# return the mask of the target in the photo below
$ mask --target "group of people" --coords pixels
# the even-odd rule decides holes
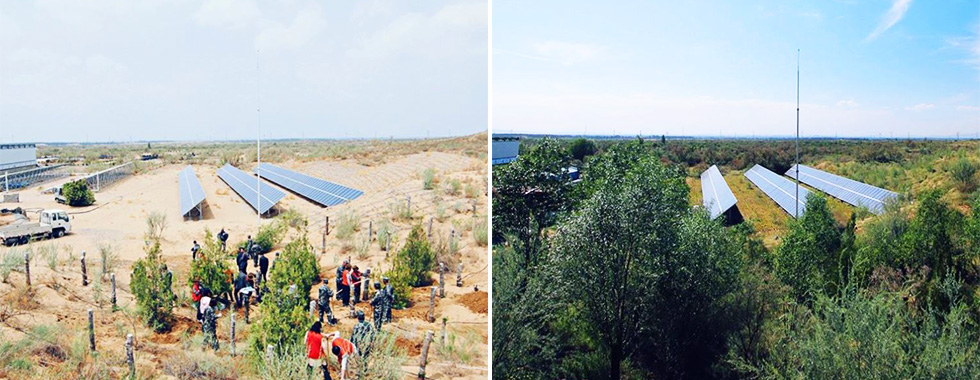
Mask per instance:
[[[347,259],[341,265],[337,267],[336,274],[337,298],[342,301],[343,306],[348,307],[351,301],[355,304],[359,302],[362,288],[361,286],[364,276],[356,265],[352,266]]]
[[[369,330],[371,325],[364,322],[364,312],[359,312],[358,317],[360,321],[350,339],[344,339],[339,331],[326,334],[322,334],[322,325],[320,321],[314,322],[308,331],[305,338],[307,353],[307,368],[309,375],[318,368],[322,371],[324,380],[331,380],[327,358],[328,352],[336,355],[338,366],[338,371],[345,371],[352,355],[359,356],[366,356],[368,352],[359,350],[359,346],[370,343],[369,338],[362,333],[358,333],[358,326],[365,323]],[[366,332],[372,334],[374,332]]]
[[[344,307],[348,307],[352,303],[357,304],[361,297],[362,283],[370,284],[370,279],[363,275],[357,266],[346,260],[337,268],[336,285],[336,293],[330,289],[327,278],[323,280],[318,292],[317,304],[319,311],[319,322],[334,325],[337,321],[332,312],[330,305],[330,299],[335,295],[342,303]],[[384,277],[381,283],[375,283],[376,294],[369,304],[373,307],[374,326],[379,330],[384,323],[391,323],[391,312],[395,299],[394,291],[387,277]],[[324,314],[328,316],[324,321]]]

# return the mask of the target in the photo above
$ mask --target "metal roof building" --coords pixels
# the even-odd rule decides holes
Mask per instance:
[[[0,171],[7,170],[32,167],[37,165],[37,150],[35,144],[0,144]]]
[[[492,164],[495,165],[509,163],[517,159],[519,152],[520,136],[516,135],[500,135],[496,134],[492,136]]]

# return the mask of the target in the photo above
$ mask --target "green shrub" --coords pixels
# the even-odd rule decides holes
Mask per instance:
[[[396,294],[396,307],[404,307],[408,305],[411,297],[411,287],[425,286],[431,284],[430,270],[434,262],[434,254],[430,246],[425,233],[421,225],[414,225],[405,244],[395,255],[391,256],[392,268],[385,274],[390,279]]]
[[[160,254],[161,250],[159,241],[154,241],[152,245],[146,248],[146,256],[138,260],[134,265],[131,280],[131,290],[136,300],[138,312],[147,326],[158,332],[164,332],[170,329],[172,321],[172,311],[174,304],[174,298],[172,288],[172,277],[162,270],[164,263]]]
[[[977,185],[973,179],[973,178],[977,170],[977,168],[971,161],[966,158],[961,158],[951,167],[951,172],[953,179],[957,181],[962,189],[969,190]]]
[[[446,190],[447,194],[452,195],[454,196],[459,194],[461,189],[461,184],[459,180],[454,178],[454,179],[450,180],[449,182]]]
[[[337,223],[335,229],[335,233],[338,239],[346,240],[350,238],[359,230],[360,218],[354,211],[343,211],[337,218]]]
[[[10,273],[16,269],[23,268],[24,266],[23,254],[15,249],[11,249],[0,254],[0,281],[5,282],[8,280]]]
[[[308,224],[306,217],[300,212],[294,208],[290,208],[280,214],[279,217],[286,225],[292,228],[296,229],[300,231],[306,228]]]
[[[74,207],[88,206],[95,203],[95,198],[86,181],[84,180],[79,180],[65,183],[62,188],[62,196],[65,198],[68,205]]]
[[[270,251],[283,240],[289,227],[286,221],[280,220],[275,220],[270,223],[265,224],[260,227],[258,234],[254,237],[253,242],[259,246],[263,254]],[[247,240],[239,243],[237,247],[246,248]]]
[[[167,225],[166,217],[164,213],[157,211],[149,213],[146,218],[147,228],[145,234],[145,238],[147,241],[162,240],[164,231]]]
[[[295,342],[300,341],[313,320],[309,316],[307,308],[308,295],[312,286],[318,278],[318,268],[315,257],[310,250],[307,239],[303,237],[286,245],[269,274],[269,292],[265,301],[260,306],[261,317],[251,332],[250,343],[250,352],[254,355],[264,355],[265,347],[270,344],[275,345],[278,354],[285,354]],[[295,285],[297,289],[290,291],[290,285]]]
[[[386,240],[389,233],[391,234],[391,240],[388,244],[395,245],[396,234],[397,232],[391,222],[387,220],[383,220],[379,225],[377,233],[377,241],[380,249],[385,251],[386,247]]]
[[[434,186],[435,180],[435,171],[431,168],[426,168],[423,173],[423,190],[432,190]]]
[[[213,236],[210,230],[205,229],[205,236],[201,249],[197,255],[197,259],[191,263],[191,269],[188,278],[188,284],[192,286],[194,279],[199,279],[202,285],[207,287],[215,294],[219,295],[232,290],[230,281],[229,274],[234,273],[230,265],[225,259],[226,255],[221,251],[220,244]]]

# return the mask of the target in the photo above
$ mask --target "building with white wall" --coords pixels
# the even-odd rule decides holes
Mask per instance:
[[[37,165],[37,150],[35,144],[0,144],[0,171],[4,171],[22,168],[29,168]]]

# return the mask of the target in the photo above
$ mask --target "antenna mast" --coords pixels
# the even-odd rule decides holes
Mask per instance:
[[[258,174],[259,166],[261,163],[261,147],[260,143],[261,125],[261,95],[260,78],[259,55],[259,50],[257,50],[256,60],[257,82],[257,136],[256,140],[257,148],[256,184],[256,196],[257,228],[261,228],[261,209],[260,205],[261,201],[260,184],[260,177]]]
[[[800,53],[800,49],[798,49],[798,56],[797,79],[797,110],[796,141],[796,166],[795,164],[796,172],[796,218],[799,218],[799,110],[800,78],[799,59]]]

